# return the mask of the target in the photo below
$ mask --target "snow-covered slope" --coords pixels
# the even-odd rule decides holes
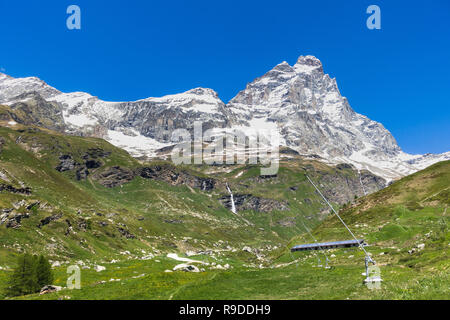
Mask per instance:
[[[158,149],[171,145],[171,133],[176,129],[184,128],[192,132],[195,121],[202,121],[204,130],[214,128],[218,134],[239,130],[251,133],[259,129],[278,130],[281,136],[280,143],[305,155],[317,155],[330,163],[350,163],[361,169],[366,169],[389,180],[395,179],[422,169],[436,162],[450,159],[450,152],[439,155],[410,155],[403,152],[391,134],[383,125],[355,112],[350,106],[347,99],[341,96],[335,79],[324,73],[322,63],[314,56],[301,56],[293,67],[284,62],[276,66],[266,74],[252,82],[226,105],[219,98],[216,92],[210,89],[198,88],[182,93],[156,98],[149,98],[131,102],[105,102],[85,92],[63,93],[37,78],[12,78],[0,73],[0,103],[11,105],[23,100],[24,93],[35,92],[48,101],[55,102],[60,105],[68,133],[99,136],[128,151],[134,156],[154,157]]]

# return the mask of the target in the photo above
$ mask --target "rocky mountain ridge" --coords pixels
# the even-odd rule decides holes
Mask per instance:
[[[58,129],[67,133],[101,137],[115,145],[126,150],[136,157],[152,158],[157,156],[157,151],[174,144],[170,140],[173,130],[186,129],[192,132],[195,121],[202,121],[204,130],[215,128],[220,132],[251,132],[257,130],[277,130],[281,137],[281,145],[286,146],[302,155],[317,155],[324,161],[331,164],[350,163],[360,170],[365,169],[388,180],[392,180],[424,168],[436,162],[450,159],[450,152],[442,154],[411,155],[403,152],[392,135],[381,124],[355,112],[346,98],[341,95],[335,79],[324,73],[321,61],[313,56],[300,56],[294,67],[284,62],[250,83],[226,105],[213,89],[197,88],[182,93],[156,98],[149,98],[131,102],[107,102],[84,92],[63,93],[37,78],[13,78],[0,73],[0,103],[15,108],[31,105],[47,105],[47,116],[51,115],[56,125],[46,125],[52,129]],[[62,113],[63,123],[55,118]]]

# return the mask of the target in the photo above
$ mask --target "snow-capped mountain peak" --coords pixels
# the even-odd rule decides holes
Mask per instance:
[[[250,83],[225,105],[214,90],[206,88],[195,88],[182,93],[144,99],[128,102],[107,102],[84,92],[63,93],[35,77],[13,78],[0,73],[0,103],[12,105],[18,102],[26,102],[32,93],[60,106],[67,131],[73,134],[93,135],[105,138],[114,144],[125,149],[135,156],[153,157],[156,150],[172,144],[170,138],[173,131],[181,128],[192,130],[195,121],[202,121],[204,130],[214,128],[221,132],[237,130],[248,131],[263,128],[279,131],[282,144],[304,155],[314,154],[331,163],[351,163],[359,169],[366,169],[389,180],[395,179],[421,169],[436,162],[450,159],[450,152],[439,155],[410,155],[403,152],[388,130],[382,125],[354,111],[346,98],[341,95],[336,80],[324,72],[322,62],[314,56],[308,55],[299,57],[293,67],[284,61],[265,74]]]
[[[321,61],[315,57],[310,55],[306,55],[308,56],[300,56],[294,66],[295,71],[298,73],[309,73],[316,72],[323,73],[323,67]]]
[[[11,102],[15,97],[31,92],[36,92],[40,94],[43,98],[47,98],[53,95],[60,93],[58,90],[50,86],[39,78],[33,77],[19,78],[15,78],[8,76],[4,74],[0,74],[0,103]]]

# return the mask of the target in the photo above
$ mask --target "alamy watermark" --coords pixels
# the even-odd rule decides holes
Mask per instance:
[[[193,135],[186,129],[177,129],[172,132],[171,139],[176,144],[172,151],[171,158],[173,163],[177,165],[184,164],[205,164],[209,165],[232,164],[259,164],[266,167],[261,168],[261,175],[273,175],[277,174],[279,166],[279,154],[280,136],[278,130],[261,129],[248,131],[218,128],[207,129],[203,133],[203,124],[199,121],[195,121],[193,128]]]
[[[75,30],[73,29],[80,30],[81,28],[81,10],[79,6],[75,5],[71,5],[67,7],[66,13],[70,15],[67,19],[66,21],[66,25],[69,30]]]
[[[69,276],[66,283],[68,289],[72,290],[73,289],[81,289],[81,271],[79,266],[77,265],[72,265],[67,268],[67,274],[69,274]]]
[[[66,21],[66,25],[69,30],[81,30],[81,8],[77,5],[71,5],[67,7],[66,13],[70,15]],[[366,24],[367,28],[371,30],[375,29],[380,30],[381,28],[381,8],[377,5],[371,5],[366,9],[366,13],[371,15],[367,19]]]
[[[366,13],[370,15],[367,20],[366,24],[368,29],[371,30],[375,29],[380,30],[381,28],[381,10],[379,6],[375,5],[371,5],[367,8]]]
[[[369,290],[376,290],[381,289],[381,272],[380,268],[376,265],[369,265],[367,269],[366,281],[365,282],[366,285]]]

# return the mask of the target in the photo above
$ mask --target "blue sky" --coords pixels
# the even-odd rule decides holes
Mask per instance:
[[[450,150],[450,4],[449,0],[407,1],[354,0],[236,1],[136,1],[93,0],[22,1],[0,1],[0,40],[0,69],[12,76],[36,76],[63,91],[86,91],[105,100],[130,100],[181,92],[199,86],[213,88],[226,102],[253,80],[284,60],[293,65],[299,55],[313,54],[323,61],[325,72],[337,78],[340,90],[356,111],[384,124],[393,134],[402,148],[409,153],[445,152]],[[382,30],[367,30],[365,9],[372,3],[381,7]],[[82,30],[68,30],[66,26],[66,8],[73,3],[81,7]]]

